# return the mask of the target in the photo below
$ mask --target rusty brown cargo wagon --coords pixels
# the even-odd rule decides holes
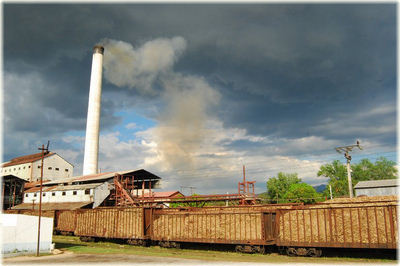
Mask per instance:
[[[241,249],[248,251],[261,251],[264,245],[273,245],[275,242],[275,212],[245,211],[247,212],[239,211],[235,212],[231,210],[224,212],[213,213],[198,210],[196,211],[176,212],[166,211],[162,210],[154,210],[153,217],[152,240],[159,241],[161,246],[168,246],[171,242],[173,246],[178,246],[180,242],[210,243],[231,244],[236,244],[237,250],[242,251]]]
[[[78,213],[74,210],[64,210],[62,211],[56,211],[54,217],[55,215],[54,228],[56,233],[59,233],[63,235],[73,235],[76,227],[76,220],[77,222],[76,213]]]
[[[128,243],[137,243],[142,244],[149,236],[148,231],[150,227],[151,209],[137,207],[127,208],[116,208],[113,207],[109,208],[83,209],[76,210],[76,222],[75,235],[80,236],[82,240],[86,241],[97,238],[120,239],[124,239],[128,240]],[[147,218],[144,220],[145,214]]]
[[[309,248],[313,248],[311,252],[315,252],[317,248],[366,248],[389,249],[396,249],[398,240],[397,209],[397,204],[393,203],[386,204],[375,204],[371,205],[365,204],[355,204],[339,206],[330,205],[313,206],[311,207],[305,206],[290,210],[279,210],[277,213],[277,237],[276,242],[277,246],[287,247],[287,251],[289,255],[307,255],[302,253],[310,252]],[[320,255],[320,249],[315,255]]]

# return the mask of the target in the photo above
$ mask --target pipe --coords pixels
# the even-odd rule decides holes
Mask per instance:
[[[104,50],[104,47],[97,45],[93,47],[93,54],[91,74],[88,109],[86,130],[85,145],[84,161],[83,168],[83,175],[98,174],[98,160],[99,138],[100,115],[101,105],[101,97],[102,75],[102,66]]]

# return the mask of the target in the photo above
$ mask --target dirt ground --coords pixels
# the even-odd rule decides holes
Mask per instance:
[[[91,265],[274,265],[278,264],[273,259],[270,263],[248,262],[216,261],[205,260],[165,257],[149,256],[126,254],[78,254],[68,251],[66,251],[61,254],[55,255],[44,255],[37,257],[32,255],[26,256],[7,257],[3,259],[3,265],[83,265],[87,266]],[[311,263],[297,262],[291,263],[289,260],[285,262],[281,261],[280,263],[295,265],[353,265],[361,263],[363,264],[377,265],[376,262],[362,262],[356,263],[354,262],[321,261]],[[385,265],[394,265],[398,264],[394,261],[393,263],[387,262],[381,263]]]
[[[66,252],[62,254],[36,257],[34,256],[23,256],[3,258],[3,265],[67,265],[71,264],[76,265],[130,265],[144,264],[153,265],[174,265],[178,264],[201,265],[205,265],[209,263],[208,261],[178,258],[158,257],[136,255],[124,254],[75,254],[71,252]]]
[[[169,248],[162,248],[158,246],[142,247],[106,241],[92,242],[81,242],[78,237],[70,236],[53,236],[53,240],[56,248],[52,254],[42,254],[38,257],[31,255],[9,255],[3,258],[3,265],[113,265],[279,265],[348,265],[396,265],[397,261],[395,257],[390,259],[386,255],[368,250],[369,256],[358,256],[365,253],[365,250],[359,251],[358,255],[353,251],[347,254],[342,251],[338,253],[326,252],[324,257],[317,258],[303,257],[291,257],[274,252],[266,254],[246,254],[229,251],[226,247],[219,246],[213,247],[208,244],[191,246],[187,245],[180,249]]]

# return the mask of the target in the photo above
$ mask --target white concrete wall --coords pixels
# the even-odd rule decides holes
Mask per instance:
[[[1,174],[5,175],[10,174],[29,181],[31,175],[32,167],[32,163],[24,163],[26,164],[21,164],[7,167],[1,168],[0,169],[0,174]]]
[[[93,201],[94,193],[94,189],[90,189],[90,194],[85,194],[85,190],[74,190],[60,191],[56,191],[42,192],[42,203],[63,202],[86,202]],[[35,200],[35,204],[39,204],[39,190],[38,192],[30,193],[24,193],[24,203],[32,203],[33,200]],[[73,191],[76,191],[76,195],[73,194]],[[63,193],[64,191],[66,195],[62,195]],[[33,195],[36,194],[36,197]],[[55,195],[52,194],[55,193]]]
[[[65,178],[72,177],[73,175],[73,166],[67,162],[57,154],[44,158],[44,169],[43,174],[44,180],[57,180]],[[36,181],[40,180],[41,170],[40,168],[41,164],[41,160],[33,162],[32,169],[32,181]]]
[[[73,176],[73,166],[58,155],[54,153],[54,155],[44,158],[44,170],[43,174],[44,180],[56,180],[71,177]],[[40,180],[41,170],[40,168],[41,164],[41,159],[32,163],[28,163],[22,164],[1,168],[0,169],[0,174],[5,174],[3,175],[11,174],[28,181],[36,181]]]
[[[2,232],[3,243],[2,244],[2,253],[29,252],[36,253],[37,243],[38,216],[33,216],[17,214],[1,214]],[[53,228],[53,218],[41,217],[40,248],[40,252],[50,252],[51,248]]]
[[[94,191],[94,201],[93,208],[95,208],[99,206],[106,198],[109,194],[110,196],[110,191],[108,187],[108,183],[107,182],[95,188]]]

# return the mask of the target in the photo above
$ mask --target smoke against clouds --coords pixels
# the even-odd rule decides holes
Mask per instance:
[[[181,37],[175,37],[171,39],[160,38],[148,42],[136,49],[130,44],[126,42],[109,39],[105,39],[100,42],[105,46],[104,67],[104,76],[109,82],[119,87],[135,88],[144,93],[155,93],[152,89],[153,82],[162,74],[170,71],[173,65],[186,48],[186,41]]]
[[[221,95],[208,84],[204,78],[191,75],[185,75],[173,72],[173,65],[185,50],[187,42],[181,37],[175,37],[171,39],[157,39],[147,42],[135,49],[131,44],[121,41],[106,39],[102,41],[105,48],[104,60],[105,78],[113,84],[119,87],[126,87],[136,89],[143,94],[156,94],[154,87],[156,83],[162,89],[159,93],[164,103],[158,118],[158,125],[153,130],[157,147],[158,158],[165,163],[165,169],[178,168],[189,168],[195,166],[194,154],[198,151],[205,137],[205,126],[209,115],[208,110],[218,103]]]

